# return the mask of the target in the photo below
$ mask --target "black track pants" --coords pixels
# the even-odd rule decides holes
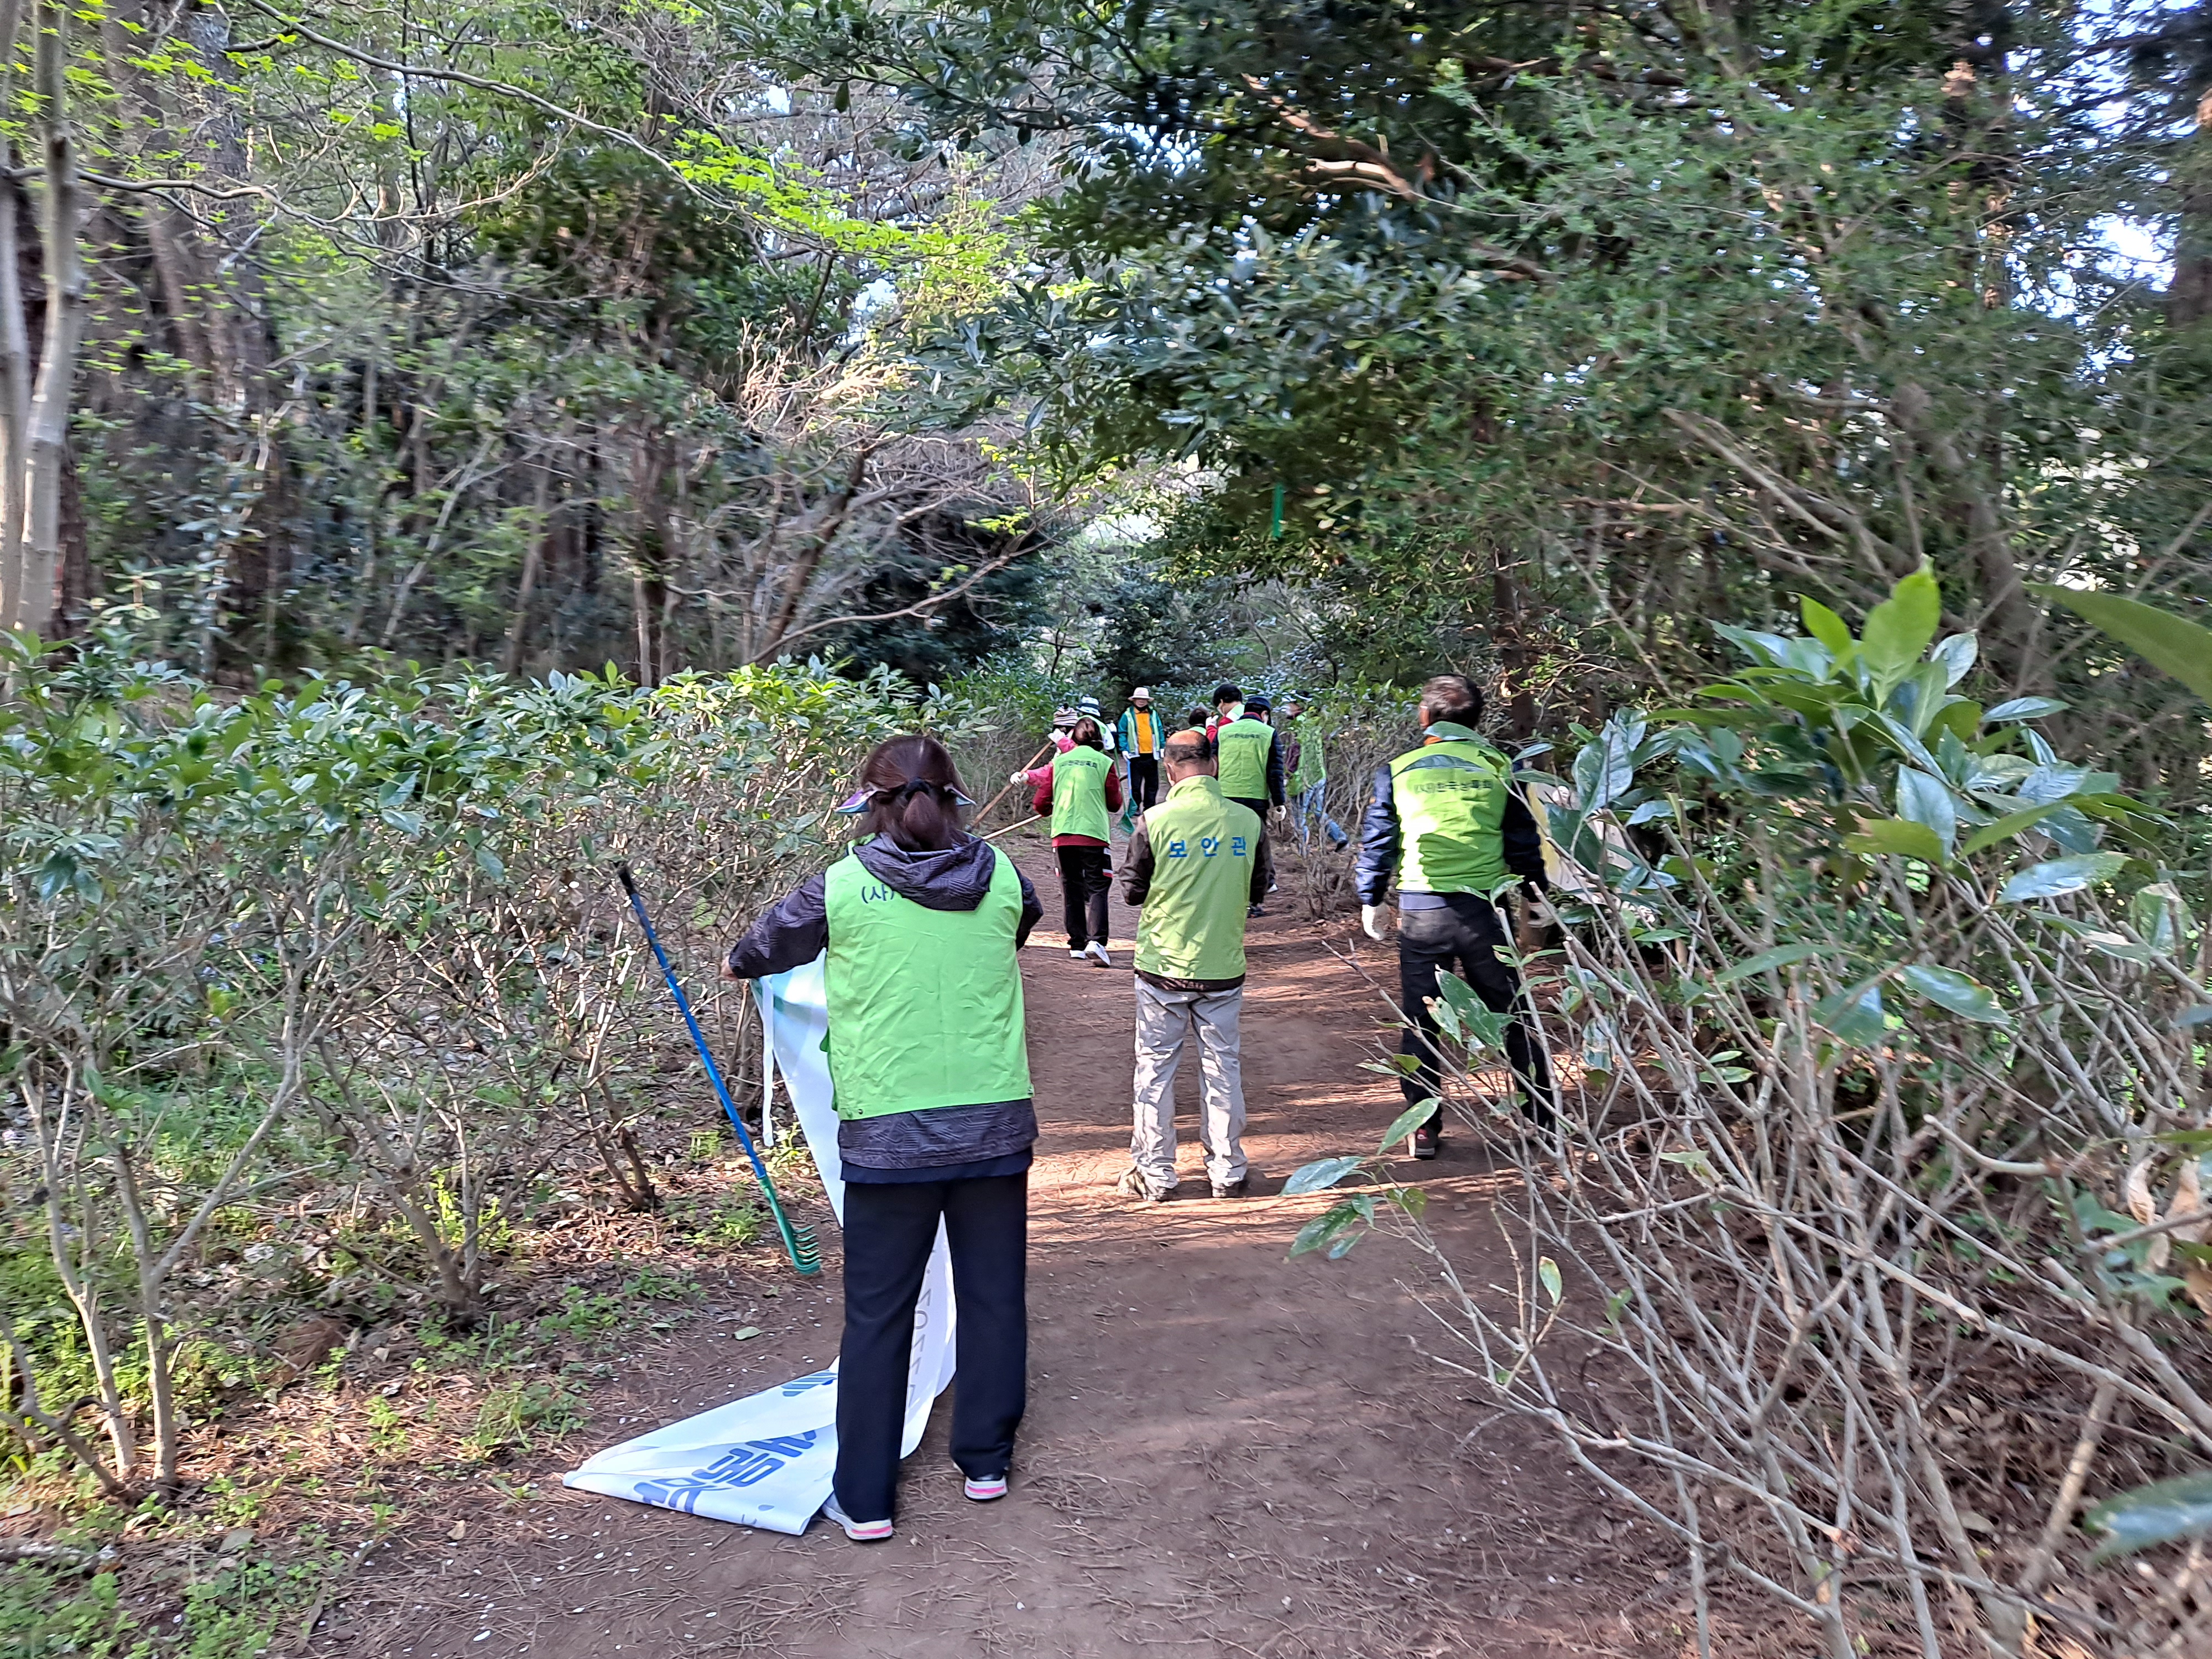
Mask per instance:
[[[1025,1401],[1026,1346],[1025,1283],[1027,1175],[916,1183],[852,1183],[847,1187],[844,1225],[844,1314],[836,1418],[838,1447],[834,1489],[847,1516],[863,1522],[892,1518],[913,1342],[915,1306],[941,1217],[947,1232],[958,1312],[951,1449],[953,1461],[970,1479],[1001,1478],[1007,1472]]]
[[[1159,768],[1158,757],[1131,754],[1127,758],[1128,777],[1133,812],[1141,813],[1155,805],[1158,797]]]
[[[1541,1127],[1553,1121],[1555,1098],[1547,1055],[1524,1007],[1518,970],[1497,958],[1495,947],[1507,942],[1498,908],[1479,894],[1447,894],[1448,908],[1400,910],[1398,932],[1401,1006],[1408,1018],[1400,1052],[1416,1057],[1419,1067],[1401,1080],[1408,1105],[1441,1093],[1437,1021],[1427,1003],[1437,995],[1440,969],[1459,973],[1490,1011],[1515,1016],[1504,1036],[1507,1057],[1520,1085],[1523,1112]]]
[[[1109,942],[1109,895],[1111,884],[1109,850],[1105,847],[1079,846],[1056,846],[1055,850],[1063,886],[1066,925],[1071,950],[1079,951],[1094,940],[1103,945]]]

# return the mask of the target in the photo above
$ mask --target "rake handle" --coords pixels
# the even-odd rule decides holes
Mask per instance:
[[[764,1193],[775,1203],[769,1177],[751,1136],[746,1129],[690,1002],[652,923],[627,863],[618,865],[616,873],[677,1005],[719,1100],[738,1136]]]

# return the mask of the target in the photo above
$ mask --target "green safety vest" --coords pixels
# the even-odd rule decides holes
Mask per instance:
[[[1054,836],[1064,835],[1087,836],[1103,842],[1109,842],[1109,819],[1105,798],[1105,778],[1114,764],[1108,756],[1080,744],[1056,757],[1051,765],[1053,778],[1051,832]]]
[[[850,854],[830,867],[825,877],[827,1035],[824,1039],[840,1119],[860,1120],[938,1107],[1018,1100],[1033,1094],[1025,1049],[1024,994],[1014,949],[1023,901],[1012,861],[996,851],[989,890],[975,911],[937,911],[898,895]]]
[[[1268,754],[1274,735],[1273,728],[1253,717],[1244,716],[1218,728],[1216,735],[1218,777],[1221,793],[1233,799],[1267,800],[1270,798],[1266,773]]]
[[[1492,894],[1511,879],[1504,862],[1502,821],[1511,793],[1511,763],[1465,727],[1437,721],[1429,728],[1443,740],[1431,742],[1389,763],[1402,839],[1397,886],[1401,892]]]
[[[1263,828],[1257,814],[1228,799],[1214,778],[1200,775],[1175,783],[1164,802],[1142,815],[1154,860],[1154,874],[1142,908],[1134,966],[1140,971],[1175,979],[1226,981],[1246,974],[1244,939],[1256,846]]]
[[[1326,781],[1326,767],[1321,732],[1317,723],[1302,720],[1295,724],[1299,744],[1299,760],[1289,784],[1290,793],[1299,795]]]

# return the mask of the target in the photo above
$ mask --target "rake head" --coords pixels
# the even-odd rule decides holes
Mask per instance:
[[[811,1227],[804,1223],[793,1222],[786,1218],[785,1231],[787,1250],[794,1267],[800,1274],[811,1276],[818,1273],[822,1267],[820,1249]]]

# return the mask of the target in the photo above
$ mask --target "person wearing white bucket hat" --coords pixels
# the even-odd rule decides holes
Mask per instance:
[[[1139,815],[1155,805],[1158,795],[1160,757],[1167,733],[1164,724],[1152,709],[1151,688],[1140,685],[1131,690],[1128,705],[1116,723],[1115,732],[1127,768],[1132,810]]]

